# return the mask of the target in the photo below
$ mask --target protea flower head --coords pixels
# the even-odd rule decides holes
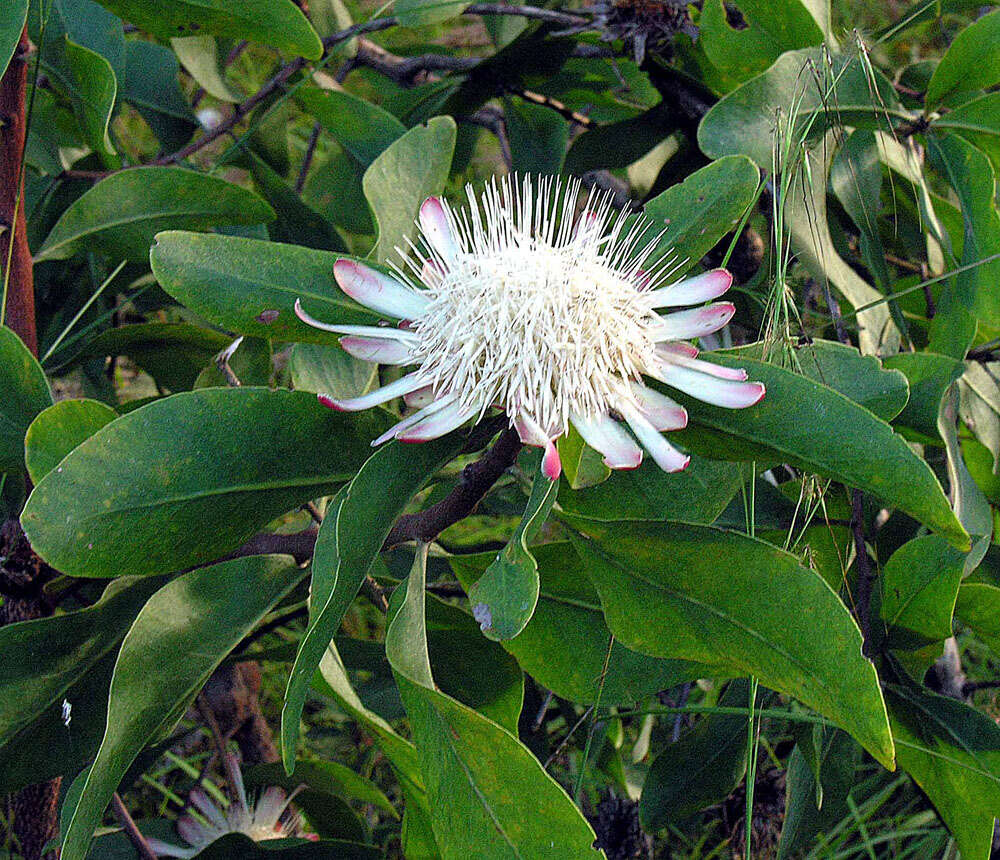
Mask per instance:
[[[226,769],[236,796],[225,810],[212,801],[201,788],[190,791],[189,801],[199,814],[199,818],[187,813],[177,821],[177,832],[188,846],[179,846],[149,837],[147,841],[158,857],[190,858],[195,856],[214,841],[230,833],[241,833],[256,842],[299,836],[299,817],[297,813],[286,814],[289,805],[295,797],[297,790],[289,794],[277,787],[268,787],[252,803],[248,800],[239,767],[234,758],[229,755]]]
[[[553,442],[573,425],[612,469],[636,468],[646,450],[667,473],[683,469],[690,460],[660,434],[687,426],[687,412],[680,404],[642,382],[644,375],[718,407],[743,408],[757,403],[765,393],[763,384],[746,381],[747,373],[699,360],[690,339],[716,332],[727,324],[735,311],[731,303],[702,304],[726,293],[733,279],[723,268],[671,283],[678,261],[670,254],[651,260],[659,240],[649,219],[614,210],[607,196],[591,193],[585,200],[582,217],[573,219],[582,195],[579,181],[509,177],[491,181],[478,196],[467,186],[468,207],[458,211],[436,196],[426,199],[419,212],[420,237],[391,276],[352,260],[340,259],[333,271],[341,290],[361,304],[397,322],[395,326],[332,325],[313,319],[296,303],[298,317],[312,326],[344,335],[340,345],[354,357],[387,365],[413,365],[415,369],[380,389],[346,401],[319,394],[321,402],[337,410],[363,410],[402,396],[412,411],[372,445],[394,438],[407,442],[427,441],[481,418],[492,406],[505,411],[524,443],[545,448],[543,471],[555,480],[561,465]],[[691,305],[698,307],[662,314],[660,310]]]

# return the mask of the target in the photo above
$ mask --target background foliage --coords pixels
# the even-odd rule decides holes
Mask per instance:
[[[297,788],[302,833],[264,845],[228,835],[198,857],[457,857],[990,857],[1000,805],[1000,731],[994,719],[1000,639],[1000,557],[993,540],[1000,495],[1000,214],[1000,11],[964,0],[906,3],[620,0],[570,8],[409,0],[382,7],[339,0],[6,0],[0,10],[0,69],[28,75],[24,101],[3,107],[27,117],[22,190],[9,186],[27,220],[5,224],[0,349],[0,773],[2,856],[40,857],[50,836],[65,860],[149,857],[144,835],[182,843],[174,825],[202,790],[223,806],[238,783],[224,752],[237,746],[247,786]],[[413,233],[419,203],[505,171],[570,175],[647,214],[688,271],[725,264],[736,274],[734,323],[700,345],[768,387],[763,402],[739,413],[684,399],[692,423],[672,437],[693,456],[688,471],[667,476],[650,465],[611,476],[577,437],[559,441],[565,473],[557,489],[532,483],[538,464],[495,420],[422,446],[368,446],[395,418],[388,408],[350,415],[324,410],[314,394],[359,395],[392,374],[342,353],[333,335],[303,325],[291,310],[297,297],[319,318],[372,325],[378,317],[339,292],[331,271],[341,255],[386,263]],[[493,627],[481,632],[465,595],[497,601]],[[14,303],[33,284],[30,331]],[[33,265],[16,268],[19,228]]]

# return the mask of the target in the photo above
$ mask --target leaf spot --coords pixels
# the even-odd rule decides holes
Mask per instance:
[[[492,612],[487,604],[481,602],[472,607],[472,611],[473,617],[480,625],[482,631],[484,632],[492,627]]]

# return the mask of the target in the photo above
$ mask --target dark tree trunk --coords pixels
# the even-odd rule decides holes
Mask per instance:
[[[31,46],[25,29],[8,67],[0,82],[0,274],[8,283],[4,321],[37,356],[37,350],[32,263],[27,241],[22,168],[26,129],[26,98],[28,59]],[[51,572],[30,549],[17,520],[4,523],[0,539],[0,556],[4,561],[0,576],[0,590],[6,591],[0,613],[0,625],[49,615],[50,610],[40,590]],[[27,860],[39,860],[48,841],[58,833],[57,805],[60,779],[27,787],[4,801],[5,818],[11,825],[20,854]]]

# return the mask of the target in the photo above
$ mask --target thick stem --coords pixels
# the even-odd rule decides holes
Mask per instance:
[[[872,562],[867,550],[863,516],[863,493],[855,488],[852,492],[852,510],[851,525],[855,545],[857,564],[857,580],[854,603],[857,620],[863,636],[863,650],[866,655],[870,655],[871,637],[871,596],[876,576]]]
[[[27,240],[22,169],[26,129],[26,99],[28,60],[30,45],[25,28],[8,68],[0,81],[0,272],[7,283],[5,308],[0,313],[0,320],[18,334],[33,354],[37,354],[37,339],[35,322],[32,260]]]

